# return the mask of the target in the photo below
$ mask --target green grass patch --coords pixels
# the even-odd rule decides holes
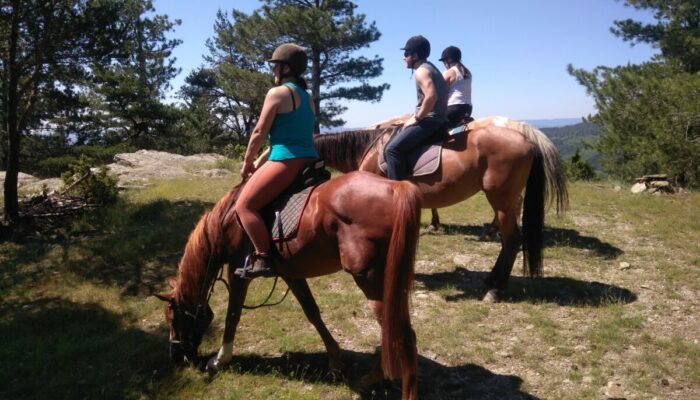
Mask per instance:
[[[492,219],[492,210],[481,193],[460,204],[441,210],[442,231],[421,233],[411,316],[418,340],[420,397],[426,399],[461,398],[600,398],[600,389],[613,379],[621,381],[630,398],[663,398],[696,399],[700,393],[700,350],[693,330],[700,285],[698,280],[700,223],[700,195],[635,196],[603,183],[576,183],[571,186],[571,211],[563,217],[547,214],[544,251],[545,277],[536,279],[523,277],[519,257],[501,304],[481,304],[482,282],[497,259],[500,243],[479,241],[482,226]],[[167,329],[163,321],[163,303],[151,295],[166,290],[165,278],[174,274],[187,237],[199,217],[237,182],[237,177],[155,181],[144,189],[128,191],[116,205],[65,219],[30,242],[0,244],[0,398],[25,399],[189,399],[194,398],[221,399],[277,398],[288,399],[347,399],[359,397],[350,383],[372,365],[380,336],[379,327],[351,275],[340,273],[309,281],[327,326],[345,350],[346,376],[340,380],[327,376],[327,359],[322,342],[291,295],[280,306],[244,312],[236,335],[234,364],[212,379],[193,367],[173,368],[168,361]],[[217,284],[211,304],[217,315],[199,350],[207,354],[219,350],[228,297],[223,285]],[[259,280],[252,283],[246,304],[257,304],[267,297],[272,280]],[[286,287],[280,283],[272,298],[280,299]],[[421,218],[425,227],[431,217],[426,209]],[[673,378],[669,387],[661,384],[663,378]],[[619,267],[622,261],[630,262],[630,268]]]

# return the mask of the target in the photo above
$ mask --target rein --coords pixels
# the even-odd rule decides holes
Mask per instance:
[[[364,153],[362,153],[362,157],[360,159],[360,163],[356,165],[358,170],[367,157],[370,151],[372,151],[377,144],[384,136],[387,132],[387,129],[397,129],[390,127],[389,128],[377,128],[378,132],[381,129],[381,132],[369,143],[365,149]],[[394,132],[389,135],[389,140],[393,136]]]
[[[385,135],[386,131],[382,130],[367,146],[364,151],[362,156],[359,161],[359,162],[357,166],[358,171],[360,167],[363,164],[364,160],[368,155],[371,150],[375,147],[381,138]]]

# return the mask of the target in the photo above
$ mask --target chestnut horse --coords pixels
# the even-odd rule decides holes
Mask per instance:
[[[550,140],[541,132],[528,124],[515,121],[502,117],[491,117],[486,119],[473,121],[468,125],[469,131],[453,135],[445,142],[441,155],[441,166],[435,173],[407,179],[418,187],[423,195],[423,208],[441,208],[461,202],[480,191],[484,192],[495,213],[499,225],[502,247],[493,269],[486,279],[486,293],[483,300],[489,302],[499,301],[499,292],[505,289],[518,252],[522,246],[524,253],[524,269],[529,276],[539,276],[542,272],[543,229],[546,206],[554,203],[558,212],[564,211],[568,202],[568,197],[562,161],[558,152]],[[402,119],[395,119],[378,125],[372,129],[314,136],[317,150],[328,166],[343,172],[358,170],[381,174],[378,164],[380,143],[386,142],[394,127],[402,123]],[[525,190],[521,234],[517,223],[520,207],[520,195]]]
[[[341,176],[324,183],[313,190],[300,222],[296,236],[277,247],[276,270],[299,301],[306,316],[318,331],[325,345],[332,370],[340,365],[340,348],[322,321],[319,310],[305,279],[336,272],[342,269],[351,274],[366,297],[381,327],[382,345],[380,364],[363,379],[368,385],[383,378],[402,379],[403,398],[412,399],[417,396],[417,350],[409,313],[409,297],[414,277],[414,262],[420,223],[421,195],[411,183],[391,181],[364,171]],[[176,362],[195,359],[204,332],[214,316],[208,302],[217,275],[224,263],[228,263],[229,299],[222,346],[218,354],[209,361],[208,366],[213,372],[231,361],[235,333],[250,281],[236,276],[230,272],[242,265],[249,250],[250,244],[233,211],[240,185],[222,198],[211,211],[204,214],[190,235],[178,268],[177,280],[169,280],[173,292],[157,296],[166,302],[166,315],[170,328],[170,357]]]

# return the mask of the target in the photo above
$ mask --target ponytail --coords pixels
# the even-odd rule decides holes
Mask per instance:
[[[460,62],[456,62],[457,66],[463,78],[466,79],[471,78],[471,72]]]
[[[303,77],[299,76],[297,78],[296,76],[294,83],[298,86],[305,90],[309,89],[308,88],[308,85],[306,81]]]

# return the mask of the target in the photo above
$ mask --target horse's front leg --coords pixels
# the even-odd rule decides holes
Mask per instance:
[[[340,356],[340,348],[337,342],[327,328],[321,317],[319,308],[315,300],[305,279],[285,279],[285,280],[300,304],[307,318],[316,329],[321,337],[326,349],[329,359],[329,369],[332,371],[342,371],[342,364]]]
[[[222,345],[217,355],[211,358],[207,364],[207,371],[213,374],[225,366],[231,361],[233,353],[233,344],[237,326],[240,320],[243,305],[249,288],[250,280],[239,278],[230,272],[229,277],[230,287],[229,298]]]

